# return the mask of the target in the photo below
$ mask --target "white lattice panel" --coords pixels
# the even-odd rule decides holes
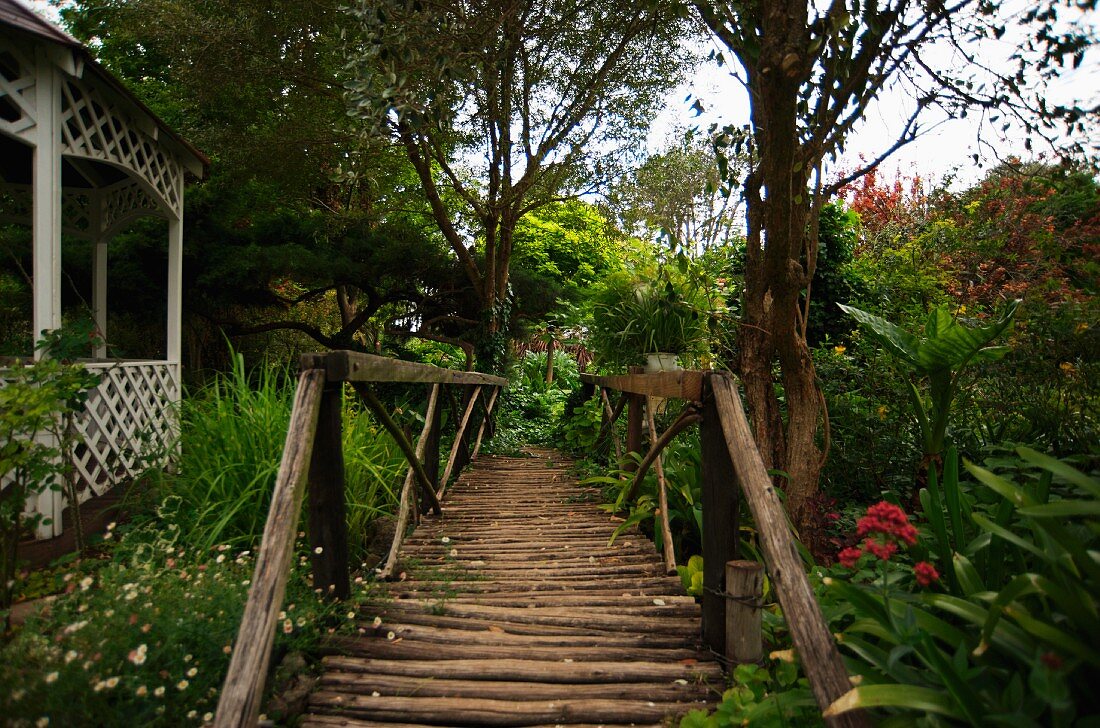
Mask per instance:
[[[162,211],[156,200],[152,198],[141,184],[135,181],[128,180],[101,191],[102,210],[101,235],[107,239],[124,228],[132,221],[143,216],[164,216]]]
[[[175,413],[179,395],[176,365],[168,362],[117,362],[86,365],[101,375],[101,383],[89,395],[84,413],[75,420],[76,442],[74,457],[80,502],[105,492],[115,485],[139,475],[150,467],[163,467],[174,450],[177,434]],[[60,492],[47,491],[28,502],[25,510],[29,513],[37,512],[53,522],[38,528],[37,537],[47,538],[61,534],[61,514],[66,504]],[[37,439],[51,446],[57,446],[51,434],[42,432]],[[5,382],[0,375],[0,387]]]
[[[127,169],[150,186],[161,204],[174,215],[179,216],[181,206],[180,193],[183,170],[180,164],[161,149],[156,140],[133,124],[131,119],[121,113],[109,102],[108,97],[84,81],[67,79],[62,85],[62,148],[64,154],[113,163]]]
[[[95,239],[97,231],[93,230],[92,207],[94,196],[93,192],[83,190],[66,188],[62,192],[62,230],[64,234],[73,237],[90,240]]]
[[[0,37],[0,130],[19,137],[27,138],[36,123],[34,92],[35,84],[35,67],[31,60],[34,54],[16,44],[10,37]]]
[[[83,416],[77,419],[76,428],[83,441],[74,454],[75,465],[88,497],[100,494],[122,480],[131,478],[149,468],[162,465],[176,438],[174,403],[179,400],[179,388],[172,365],[162,362],[127,363],[108,365],[90,365],[102,378],[101,383],[89,396]]]

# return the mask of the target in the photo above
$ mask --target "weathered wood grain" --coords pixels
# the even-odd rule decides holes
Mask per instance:
[[[414,496],[413,489],[416,479],[415,468],[411,465],[407,471],[400,498],[396,525],[390,550],[377,575],[379,579],[389,579],[397,562],[398,552],[405,537],[414,508]],[[432,435],[433,428],[438,421],[437,414],[441,384],[436,384],[432,386],[427,406],[424,425],[415,450],[415,457],[418,462],[424,463],[426,454]]]
[[[241,624],[219,701],[214,725],[220,728],[255,726],[260,707],[259,703],[267,673],[278,615],[285,593],[298,525],[303,490],[308,471],[324,383],[324,374],[322,370],[310,369],[302,372],[299,378],[283,454]]]
[[[726,606],[725,655],[732,664],[757,663],[762,659],[762,628],[763,567],[759,562],[743,560],[732,560],[726,563]]]
[[[301,368],[323,368],[326,372],[328,381],[432,383],[507,386],[506,378],[475,372],[466,372],[444,369],[434,366],[363,353],[342,350],[323,353],[313,353],[301,355]]]
[[[415,449],[408,440],[404,433],[395,423],[386,408],[380,401],[368,385],[354,381],[353,386],[355,390],[398,445],[415,474],[420,487],[420,493],[431,506],[433,511],[438,515],[442,514],[441,506],[434,488]]]
[[[579,375],[582,382],[590,383],[598,386],[638,395],[682,399],[696,401],[701,400],[701,385],[705,372],[696,370],[648,373],[632,373],[624,375],[606,376],[583,373]]]
[[[479,455],[483,437],[491,420],[493,410],[498,398],[501,388],[499,387],[494,387],[489,400],[485,407],[485,413],[479,428],[472,454],[471,455],[471,460],[476,460]]]
[[[450,487],[443,517],[427,517],[401,547],[396,580],[385,584],[385,598],[364,606],[355,617],[356,634],[331,640],[322,661],[323,674],[302,724],[324,726],[339,721],[377,725],[643,725],[671,719],[715,697],[723,684],[720,667],[712,655],[699,649],[699,605],[683,593],[679,578],[669,576],[652,543],[633,527],[609,544],[611,534],[620,523],[586,500],[592,489],[579,487],[566,471],[570,461],[551,451],[538,451],[531,458],[482,457]]]
[[[677,419],[656,441],[652,443],[650,448],[634,473],[632,482],[629,489],[623,497],[624,502],[633,500],[646,474],[654,461],[676,436],[692,425],[700,421],[701,417],[695,412],[694,408],[685,408]]]
[[[343,384],[326,384],[323,390],[318,414],[317,431],[310,462],[307,484],[308,508],[308,524],[314,585],[324,590],[332,598],[343,600],[350,595],[347,529],[342,431]]]
[[[450,453],[436,492],[438,498],[442,499],[457,459],[460,449],[464,444],[464,435],[471,416],[476,406],[482,388],[479,384],[473,390],[469,398],[456,432]]]
[[[646,419],[651,445],[651,453],[656,452],[653,459],[656,471],[658,483],[658,492],[659,520],[662,537],[662,549],[666,573],[671,575],[676,574],[676,562],[671,531],[667,491],[667,484],[660,452],[657,448],[659,441],[654,421],[653,406],[653,398],[647,396],[646,403]]]

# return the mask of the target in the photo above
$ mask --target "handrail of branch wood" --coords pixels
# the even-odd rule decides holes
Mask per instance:
[[[325,379],[324,371],[309,368],[300,375],[282,458],[243,616],[218,705],[215,726],[220,728],[256,726],[263,688],[270,660],[278,613],[285,595],[302,501],[302,494],[309,466]]]
[[[650,373],[632,373],[624,375],[606,376],[582,373],[578,376],[582,382],[627,393],[666,398],[673,398],[698,401],[702,398],[702,381],[706,372],[699,370],[682,370]]]
[[[472,392],[456,432],[450,453],[443,473],[440,478],[439,487],[435,494],[438,499],[442,499],[444,493],[457,458],[458,452],[463,443],[463,436],[482,389],[482,385],[478,385]]]
[[[355,352],[341,351],[303,355],[300,359],[301,370],[283,454],[243,616],[218,705],[214,725],[220,728],[255,726],[269,666],[278,613],[285,597],[307,476],[310,483],[311,512],[318,504],[333,511],[325,515],[336,519],[323,534],[314,533],[314,517],[310,523],[311,541],[325,543],[323,570],[313,559],[315,585],[328,582],[329,594],[341,599],[347,592],[346,536],[343,509],[343,466],[340,457],[340,387],[331,385],[350,381],[401,446],[411,466],[402,491],[401,512],[407,518],[412,509],[413,480],[420,484],[426,500],[441,514],[440,504],[422,463],[429,446],[424,443],[433,427],[442,384],[489,386],[496,392],[508,383],[505,378],[473,372],[462,372]],[[365,383],[373,381],[434,384],[424,431],[415,450]],[[327,544],[335,544],[340,554],[331,554]],[[322,411],[327,412],[324,427],[319,421]],[[340,461],[322,467],[332,457]],[[326,520],[314,512],[319,524]]]
[[[301,356],[301,368],[325,368],[328,381],[427,383],[506,386],[508,381],[502,377],[475,372],[469,372],[445,369],[431,365],[404,361],[382,356],[350,351],[334,351],[325,353],[312,353]]]
[[[397,522],[390,550],[385,561],[377,573],[378,579],[387,579],[391,576],[397,560],[397,554],[402,544],[410,516],[414,511],[413,486],[417,479],[415,468],[410,465],[405,478],[400,498]],[[416,460],[422,463],[434,420],[435,411],[439,402],[442,385],[437,383],[432,388],[425,414],[425,422],[416,447]]]
[[[485,408],[485,415],[479,428],[474,448],[470,459],[475,461],[478,456],[482,442],[483,437],[489,423],[496,401],[501,390],[500,387],[493,387],[492,393],[488,402]]]
[[[625,393],[621,393],[615,407],[611,407],[606,387],[600,387],[599,390],[606,417],[596,438],[597,447],[602,451],[601,443],[606,433],[610,433],[613,444],[615,448],[616,462],[622,459],[623,455],[621,441],[614,427],[615,422],[625,408],[628,398]]]
[[[422,493],[425,497],[436,515],[442,515],[442,508],[433,486],[424,469],[423,464],[405,434],[396,424],[372,390],[366,384],[359,382],[352,382],[353,387],[380,421],[393,438],[405,455],[420,484]]]
[[[841,657],[814,595],[797,552],[786,514],[757,449],[733,378],[715,373],[711,378],[711,385],[722,430],[736,475],[754,518],[767,568],[792,636],[792,641],[804,668],[817,703],[823,711],[852,687]],[[868,726],[866,717],[860,712],[852,711],[827,719],[828,724],[838,726]]]
[[[646,417],[651,445],[651,452],[658,452],[654,457],[658,483],[658,496],[663,546],[663,556],[666,572],[670,575],[677,574],[676,561],[669,518],[668,508],[667,485],[661,456],[656,449],[658,438],[654,418],[652,398],[646,397]]]

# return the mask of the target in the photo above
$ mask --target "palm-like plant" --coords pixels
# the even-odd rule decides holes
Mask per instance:
[[[907,379],[910,399],[920,429],[920,445],[927,460],[937,459],[944,450],[947,426],[962,372],[972,362],[998,360],[1009,351],[1009,347],[989,345],[1011,327],[1019,301],[1014,301],[989,325],[966,325],[952,314],[948,306],[939,306],[930,312],[922,336],[910,333],[882,318],[856,308],[839,304],[840,308],[853,317],[870,336],[892,355],[907,365],[918,378],[928,377],[930,394],[925,399],[912,379]]]

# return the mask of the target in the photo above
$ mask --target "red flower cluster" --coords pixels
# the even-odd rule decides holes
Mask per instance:
[[[887,542],[891,542],[895,539],[902,541],[909,545],[915,544],[917,540],[917,529],[908,521],[908,517],[900,507],[886,501],[882,501],[868,508],[866,515],[857,522],[857,535],[861,537],[880,534],[885,537]],[[896,542],[895,547],[890,553],[896,552]],[[879,558],[888,559],[888,556]]]
[[[855,547],[848,547],[839,552],[838,557],[840,564],[846,568],[853,568],[863,553],[862,549]]]
[[[901,508],[888,502],[882,501],[868,508],[867,513],[857,522],[857,535],[864,538],[862,547],[853,546],[843,549],[838,555],[839,563],[846,568],[853,568],[864,553],[869,553],[883,561],[889,561],[892,556],[897,553],[901,544],[912,546],[917,542],[918,534],[917,528],[909,522],[908,517]],[[940,580],[940,574],[931,562],[919,561],[913,568],[915,579],[920,586],[927,587]]]
[[[939,580],[940,575],[932,564],[925,561],[921,561],[914,565],[914,575],[919,585],[926,587]]]

